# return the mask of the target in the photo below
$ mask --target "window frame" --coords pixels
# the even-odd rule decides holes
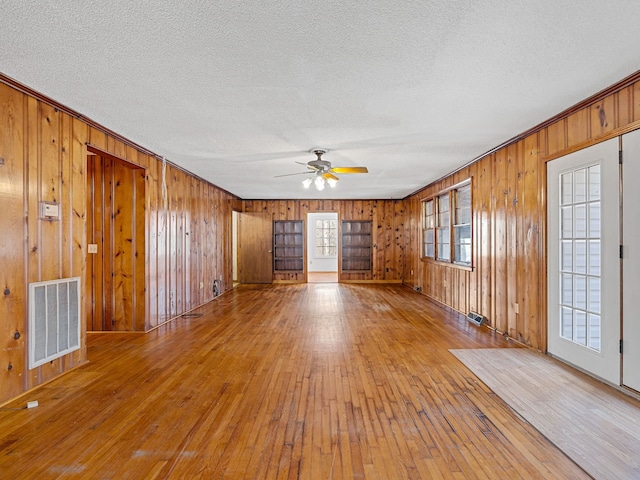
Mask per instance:
[[[421,260],[458,267],[464,269],[473,269],[474,264],[473,245],[473,190],[472,177],[421,199],[421,251],[420,256]],[[468,205],[459,205],[459,192],[468,187]],[[460,260],[460,250],[465,245],[468,252],[469,262]],[[440,210],[440,202],[445,203],[445,197],[449,206],[445,212]],[[456,234],[468,228],[468,236],[456,238]],[[427,245],[433,245],[433,255],[427,255]],[[441,230],[446,237],[446,241],[439,241]],[[442,246],[447,245],[448,253]],[[429,213],[429,208],[432,208],[432,213]],[[459,220],[466,220],[468,215],[468,222]],[[429,241],[431,236],[433,241]]]
[[[435,258],[435,198],[431,198],[422,201],[422,243],[421,258]],[[429,255],[427,246],[431,246],[431,255]],[[430,235],[426,234],[430,231]]]

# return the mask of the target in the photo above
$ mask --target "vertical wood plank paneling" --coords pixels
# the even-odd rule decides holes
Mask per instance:
[[[589,137],[590,125],[589,109],[584,108],[569,116],[567,122],[567,148],[572,148],[587,141]]]
[[[198,276],[197,257],[197,239],[195,235],[197,231],[197,216],[193,214],[196,210],[196,180],[192,177],[187,177],[188,189],[188,193],[185,206],[187,212],[187,216],[185,220],[185,242],[186,262],[189,273],[189,279],[187,279],[188,287],[186,291],[185,311],[188,311],[197,305],[198,294],[197,281],[200,277]]]
[[[134,261],[133,256],[134,220],[134,210],[132,201],[135,197],[133,177],[131,169],[125,166],[120,162],[113,162],[113,169],[113,244],[114,250],[113,259],[111,263],[114,295],[113,314],[113,330],[128,331],[133,330],[133,319],[131,315],[133,311],[133,287]]]
[[[89,136],[88,143],[104,151],[108,151],[107,140],[108,137],[106,133],[93,127],[89,127]]]
[[[591,108],[591,131],[592,139],[597,139],[613,131],[616,126],[615,96],[611,95],[593,105]]]
[[[93,242],[98,245],[98,253],[92,256],[94,264],[94,315],[93,330],[109,329],[111,324],[105,317],[109,314],[105,310],[106,303],[104,294],[105,280],[111,276],[110,264],[104,260],[111,256],[111,242],[104,240],[111,230],[105,231],[105,216],[110,217],[109,205],[105,198],[109,191],[108,174],[110,170],[106,170],[107,165],[103,158],[98,156],[92,156],[93,164],[93,185],[95,198],[93,202],[92,214],[94,227],[93,234]]]
[[[615,94],[617,118],[616,119],[616,128],[627,125],[633,121],[633,87],[628,87]]]
[[[40,166],[41,150],[40,145],[42,141],[40,130],[39,102],[31,97],[27,97],[27,120],[25,125],[27,149],[27,167],[28,171],[27,190],[28,199],[27,214],[28,257],[27,262],[27,282],[36,282],[42,280],[42,264],[39,210],[39,203],[42,197],[40,178]],[[41,383],[41,370],[38,368],[28,372],[26,389]],[[27,324],[23,330],[27,331]]]
[[[562,120],[553,124],[548,127],[548,150],[549,154],[553,154],[557,152],[565,150],[567,145],[566,138],[566,120]]]
[[[71,121],[71,141],[70,145],[71,163],[71,174],[70,185],[72,198],[70,215],[72,224],[71,231],[72,244],[71,249],[71,276],[81,276],[81,292],[87,296],[87,271],[85,267],[87,262],[86,255],[87,179],[86,173],[87,165],[87,159],[85,143],[88,135],[87,125],[74,117]],[[81,341],[81,349],[71,354],[73,365],[80,365],[86,358],[86,343]],[[81,338],[86,338],[86,324],[82,321],[81,328]],[[81,312],[80,318],[85,318],[85,312]],[[80,306],[86,309],[86,302]]]
[[[3,265],[0,278],[11,293],[2,297],[2,315],[6,320],[0,328],[0,332],[9,342],[0,351],[1,386],[0,403],[87,360],[85,338],[86,329],[111,330],[115,304],[133,313],[115,328],[142,330],[151,328],[182,312],[169,306],[169,292],[179,285],[182,309],[214,299],[212,287],[198,292],[199,281],[206,282],[205,271],[231,285],[230,235],[232,196],[183,172],[169,172],[168,184],[178,191],[169,190],[170,202],[166,209],[163,203],[161,183],[162,162],[133,148],[101,130],[5,85],[0,85],[0,156],[6,160],[0,171],[3,180],[2,203],[8,212],[0,218],[0,242],[3,246]],[[80,350],[30,371],[26,367],[27,286],[29,282],[56,279],[70,276],[81,276],[85,302],[82,307],[82,346]],[[86,144],[147,168],[148,179],[142,169],[119,168],[117,162],[93,154],[88,161]],[[60,203],[60,221],[46,221],[39,218],[41,199]],[[191,228],[197,230],[199,260],[194,262],[185,239]],[[86,245],[88,241],[99,244],[98,254],[87,258]],[[166,263],[180,253],[180,274],[168,270],[177,264]],[[112,293],[104,300],[104,291],[114,292],[111,273],[114,265],[118,298]],[[113,245],[110,239],[118,232],[123,234]],[[118,264],[106,260],[103,268],[102,258],[110,259],[115,256]],[[128,201],[124,202],[122,192],[128,188]],[[100,301],[93,305],[89,289],[93,289],[93,298]],[[19,340],[12,340],[15,331],[21,332]],[[211,263],[195,270],[191,265]],[[202,192],[212,192],[206,201]],[[199,188],[189,189],[195,180]]]
[[[405,201],[394,201],[394,235],[393,244],[397,246],[392,250],[393,252],[392,264],[396,269],[392,278],[394,280],[402,280],[405,272],[405,228],[404,224],[405,206]]]
[[[632,90],[632,101],[631,99],[632,107],[632,114],[633,122],[640,121],[640,82],[638,82],[629,88]]]
[[[39,180],[42,200],[61,203],[61,182],[60,133],[60,113],[53,107],[40,103],[39,108],[40,141],[39,170],[40,175]],[[40,250],[39,254],[44,261],[41,261],[41,280],[58,279],[62,277],[62,263],[61,259],[62,243],[62,226],[66,220],[61,215],[60,220],[54,221],[39,221]],[[38,381],[47,381],[62,372],[62,359],[57,359],[38,367]]]
[[[169,260],[167,273],[168,281],[168,318],[171,318],[177,314],[176,305],[177,281],[177,270],[178,256],[179,252],[177,235],[178,207],[177,193],[175,173],[175,169],[171,167],[167,169],[167,174],[169,206],[169,211],[167,231],[168,237],[168,258]]]
[[[60,211],[62,220],[59,224],[61,228],[61,278],[69,278],[72,274],[73,229],[72,214],[73,208],[71,183],[72,173],[72,160],[70,143],[71,129],[71,118],[66,115],[61,115],[59,125],[60,129],[59,133],[60,163]]]
[[[204,229],[200,227],[203,220],[202,213],[203,208],[202,191],[202,182],[193,181],[192,192],[194,214],[192,220],[192,227],[190,232],[192,248],[192,270],[195,276],[196,282],[194,282],[194,305],[199,305],[203,303],[204,285],[202,281],[204,277],[203,273],[202,240],[202,233]]]
[[[524,252],[526,241],[524,223],[525,217],[524,213],[525,201],[525,197],[527,196],[526,185],[527,172],[525,150],[526,146],[524,141],[520,141],[515,146],[514,157],[517,173],[516,181],[517,203],[511,213],[512,222],[514,225],[514,257],[515,269],[513,273],[515,280],[515,288],[510,294],[510,299],[513,303],[511,316],[513,316],[511,336],[521,341],[523,337],[524,312],[525,308],[523,293],[527,280],[524,274],[524,265],[525,263]],[[514,305],[518,305],[517,309]]]
[[[102,304],[102,262],[103,248],[97,239],[101,239],[101,221],[102,209],[97,208],[96,201],[101,201],[102,197],[101,193],[102,177],[101,158],[91,154],[86,160],[87,182],[87,191],[86,208],[87,216],[86,231],[87,243],[99,245],[97,254],[87,254],[86,264],[85,299],[85,324],[87,331],[102,330],[102,315],[103,311]]]
[[[523,248],[521,252],[523,276],[521,287],[520,300],[522,307],[520,311],[522,330],[518,336],[519,340],[536,348],[541,348],[541,330],[540,326],[544,321],[546,311],[542,303],[542,297],[546,295],[545,291],[540,289],[540,279],[543,274],[542,270],[546,264],[542,250],[544,238],[542,230],[545,212],[541,211],[540,207],[543,195],[541,189],[541,172],[546,168],[539,162],[538,147],[538,135],[531,135],[524,140],[523,162],[525,166],[524,193],[522,197],[522,224]]]
[[[184,176],[181,172],[176,170],[173,178],[174,180],[173,189],[176,195],[175,204],[175,223],[174,238],[176,247],[175,268],[172,272],[175,278],[173,283],[174,287],[175,310],[172,315],[178,315],[178,312],[184,311],[186,280],[185,275],[187,272],[185,270],[186,263],[185,254],[185,217],[184,194]]]
[[[517,243],[517,220],[518,205],[520,192],[519,185],[519,179],[521,176],[521,172],[518,167],[518,148],[519,144],[512,144],[507,147],[507,187],[506,208],[507,208],[505,221],[506,225],[506,323],[507,321],[506,331],[511,337],[516,337],[516,318],[515,305],[517,302],[517,278],[518,266]]]
[[[101,238],[111,238],[110,215],[117,215],[116,176],[111,160],[104,163],[105,171],[87,176],[85,142],[147,168],[148,179],[133,177],[134,191],[144,190],[142,202],[134,201],[129,208],[145,210],[143,226],[139,217],[129,228],[134,248],[124,262],[132,265],[132,278],[123,280],[122,291],[129,291],[136,318],[146,318],[146,328],[158,325],[188,308],[213,299],[212,280],[223,278],[222,288],[231,283],[230,234],[231,210],[238,200],[198,179],[199,188],[193,188],[193,177],[169,166],[167,174],[168,203],[163,204],[161,183],[162,163],[107,134],[7,86],[0,86],[2,154],[5,164],[0,173],[22,178],[20,199],[2,203],[11,210],[1,221],[23,225],[0,234],[0,242],[9,242],[24,264],[19,268],[10,261],[2,272],[4,283],[14,286],[2,305],[11,311],[4,318],[20,319],[8,328],[26,331],[26,283],[78,274],[85,280],[92,270],[87,267],[85,242],[86,188],[97,183],[105,190],[99,195],[101,215],[86,226],[91,234]],[[636,83],[560,120],[513,147],[507,148],[425,189],[400,204],[390,201],[340,201],[322,200],[244,201],[242,209],[268,212],[286,219],[303,219],[307,212],[338,211],[341,219],[372,219],[378,249],[374,255],[374,269],[370,276],[355,275],[349,278],[392,280],[421,283],[426,294],[460,311],[476,307],[498,328],[535,347],[546,348],[546,319],[545,208],[546,170],[543,159],[599,141],[640,120],[640,84]],[[470,272],[420,260],[420,198],[452,185],[470,173],[474,178],[474,270]],[[15,392],[41,383],[85,360],[84,350],[28,372],[22,366],[22,377],[9,373],[0,390],[0,401]],[[61,204],[61,219],[57,223],[39,220],[39,201],[55,201]],[[19,341],[0,354],[0,363],[12,356],[15,374],[24,360],[24,344]],[[105,255],[115,254],[108,241],[98,250]],[[138,282],[141,261],[146,264],[145,282]],[[109,326],[112,316],[108,311],[104,328]],[[513,303],[519,303],[519,314],[513,312]],[[17,158],[16,162],[9,166],[7,157]],[[136,319],[130,328],[141,328]]]
[[[102,231],[99,238],[102,248],[98,250],[102,252],[102,281],[103,287],[102,294],[103,308],[104,312],[102,329],[109,331],[115,328],[115,320],[116,312],[113,310],[116,302],[116,295],[113,260],[117,251],[113,241],[113,234],[114,226],[112,220],[115,214],[114,203],[115,174],[114,169],[113,160],[104,157],[100,157],[103,165],[103,183],[101,187],[101,191],[102,198],[100,204],[96,207],[101,209]]]
[[[276,218],[287,220],[301,220],[306,221],[306,213],[337,211],[340,220],[372,220],[374,237],[372,243],[378,245],[373,250],[373,268],[371,273],[353,272],[342,273],[340,280],[345,281],[386,281],[401,280],[404,258],[402,252],[404,237],[400,232],[402,228],[402,219],[396,217],[398,211],[402,214],[403,201],[386,201],[364,200],[347,201],[311,200],[272,200],[268,201],[254,200],[246,200],[241,203],[244,213],[258,212],[269,213]],[[274,275],[274,281],[287,281],[302,282],[306,281],[306,275],[302,273],[293,274],[287,273],[279,273]],[[229,210],[226,216],[227,232],[231,227],[231,215]],[[227,244],[232,239],[228,234]]]
[[[421,283],[425,294],[460,311],[469,308],[487,316],[494,327],[535,348],[546,350],[546,259],[545,254],[546,218],[546,169],[544,159],[581,148],[610,137],[617,131],[625,132],[632,122],[640,121],[640,83],[636,83],[570,114],[520,141],[481,159],[472,165],[467,173],[473,176],[473,214],[474,222],[473,241],[474,269],[470,272],[457,271],[455,267],[420,260],[420,200],[443,190],[460,181],[465,174],[465,169],[424,188],[405,201],[409,207],[405,213],[405,256],[404,281],[408,284]],[[410,277],[410,270],[416,270],[416,279]],[[455,282],[455,291],[451,291],[450,282]],[[518,303],[518,314],[513,308]]]
[[[60,233],[60,278],[70,278],[73,274],[73,267],[72,263],[73,253],[73,219],[72,215],[73,207],[72,203],[73,193],[71,186],[71,180],[73,172],[70,142],[71,132],[71,118],[66,115],[60,115],[58,136],[59,140],[59,149],[60,189],[59,193],[60,201],[60,210],[61,219],[58,225]],[[68,361],[67,357],[60,358],[60,373],[66,370]]]
[[[204,214],[205,244],[211,247],[214,243],[213,224],[214,226],[213,205],[213,190],[210,188],[205,188],[204,191],[205,209]],[[214,270],[213,272],[214,256],[214,249],[208,248],[204,254],[204,278],[205,279],[204,285],[206,293],[211,292],[213,289]]]
[[[147,241],[146,230],[147,218],[145,206],[146,202],[146,171],[141,168],[133,170],[135,195],[134,232],[133,248],[134,260],[133,268],[134,278],[133,282],[134,286],[133,301],[134,301],[133,318],[133,329],[137,331],[145,331],[147,299],[146,301],[146,279],[148,278],[146,272],[146,247]]]
[[[149,163],[149,167],[147,171],[146,192],[146,205],[148,226],[146,234],[146,248],[147,288],[146,298],[147,312],[147,317],[146,330],[155,327],[159,324],[158,311],[158,285],[159,281],[158,266],[158,234],[159,226],[158,219],[159,197],[158,179],[160,162],[153,159]]]
[[[506,284],[507,280],[506,261],[506,231],[507,227],[506,206],[507,193],[506,164],[506,153],[504,149],[495,153],[493,166],[492,209],[493,216],[492,220],[493,232],[492,236],[493,240],[491,256],[492,260],[493,283],[492,288],[494,294],[491,311],[497,328],[501,331],[507,332],[507,314],[506,310],[507,300]]]
[[[4,162],[0,167],[0,178],[2,182],[0,197],[3,213],[0,217],[0,258],[2,265],[0,272],[0,287],[2,291],[0,298],[0,368],[0,400],[16,396],[24,390],[24,380],[26,373],[25,355],[26,331],[23,319],[26,315],[26,301],[27,297],[24,265],[25,253],[25,173],[26,154],[23,133],[26,120],[26,102],[18,93],[5,86],[0,84],[0,157]],[[19,339],[14,337],[16,331],[20,334]]]

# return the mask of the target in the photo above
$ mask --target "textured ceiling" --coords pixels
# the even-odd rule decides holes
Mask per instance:
[[[232,1],[88,0],[0,0],[0,71],[242,198],[401,198],[439,178],[512,137],[640,69],[640,3],[636,0],[563,0],[512,1],[432,0],[402,1],[310,0],[247,2]],[[325,158],[337,166],[368,166],[369,175],[343,175],[336,188],[318,192],[301,188],[301,176],[273,177],[306,170],[296,163],[315,159],[308,151],[316,146],[330,149]]]

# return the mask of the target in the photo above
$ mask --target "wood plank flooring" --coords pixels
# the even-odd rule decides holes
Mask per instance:
[[[338,271],[334,272],[308,272],[307,277],[307,283],[338,283]]]
[[[21,479],[83,478],[320,479],[580,479],[588,476],[485,386],[447,350],[453,349],[515,346],[488,329],[477,327],[402,285],[293,284],[238,287],[199,309],[200,318],[181,318],[148,334],[91,334],[88,341],[89,363],[5,406],[18,407],[37,399],[41,405],[33,410],[0,410],[0,478]]]
[[[520,414],[596,479],[640,479],[640,402],[592,378],[549,357],[528,349],[472,349],[451,351],[462,361],[487,385]],[[502,365],[510,365],[508,370],[502,369]]]

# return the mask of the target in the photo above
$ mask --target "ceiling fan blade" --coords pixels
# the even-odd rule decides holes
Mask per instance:
[[[339,179],[338,177],[329,172],[321,174],[323,175],[321,176],[326,179],[332,179],[336,181],[340,180]]]
[[[274,178],[290,176],[299,175],[308,175],[313,173],[315,172],[306,171],[308,172],[301,172],[289,174],[279,175],[274,176]]]
[[[367,167],[334,167],[330,170],[332,173],[345,174],[369,173]]]

